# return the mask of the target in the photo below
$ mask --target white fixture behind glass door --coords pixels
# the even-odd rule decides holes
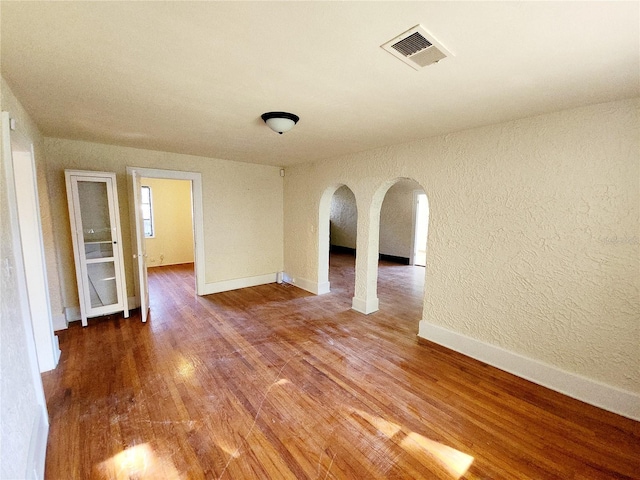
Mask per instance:
[[[82,322],[83,326],[87,326],[87,318],[123,311],[125,317],[129,317],[123,261],[122,245],[115,174],[106,172],[74,171],[68,169],[65,173],[67,182],[67,192],[71,225]]]

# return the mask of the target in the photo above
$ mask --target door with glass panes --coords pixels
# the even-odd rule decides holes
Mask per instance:
[[[128,318],[128,308],[123,263],[122,248],[115,173],[104,172],[66,171],[67,190],[75,260],[82,324],[87,326],[87,318],[95,317],[122,311]]]

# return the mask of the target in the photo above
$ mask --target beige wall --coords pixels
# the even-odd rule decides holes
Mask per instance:
[[[96,170],[116,173],[122,232],[128,295],[134,296],[134,287],[129,212],[129,187],[126,175],[126,166],[196,172],[202,175],[204,222],[205,282],[211,283],[275,273],[282,270],[283,256],[283,214],[282,179],[279,174],[279,168],[185,155],[69,140],[44,138],[48,164],[47,177],[51,200],[51,210],[59,225],[54,232],[58,246],[58,261],[60,268],[65,307],[76,307],[78,303],[64,179],[64,169]]]
[[[416,182],[403,180],[390,187],[385,196],[380,211],[380,228],[379,249],[381,254],[408,258],[412,256],[413,237],[414,191],[422,189]]]
[[[342,186],[336,190],[332,198],[330,216],[330,241],[331,245],[351,248],[356,249],[356,243],[357,208],[355,198],[353,194],[349,188]]]
[[[324,190],[344,183],[355,193],[358,206],[358,252],[372,241],[369,225],[375,225],[380,193],[400,177],[416,179],[429,197],[430,215],[423,321],[580,376],[631,392],[640,392],[640,319],[639,164],[639,99],[634,99],[564,111],[363,152],[327,161],[289,167],[285,179],[285,272],[310,284],[318,281],[319,208]],[[375,280],[365,275],[369,258],[357,264],[356,296],[375,287]]]
[[[154,266],[190,263],[194,261],[194,246],[192,214],[191,182],[184,180],[175,180],[143,178],[142,184],[151,188],[154,225],[154,237],[145,239],[148,266]]]

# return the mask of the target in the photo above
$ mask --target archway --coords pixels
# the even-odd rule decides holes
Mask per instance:
[[[378,299],[380,310],[391,309],[400,316],[411,318],[416,317],[421,318],[423,309],[428,219],[429,221],[428,201],[423,187],[415,180],[408,178],[397,178],[384,184],[377,190],[372,199],[370,217],[378,220],[377,225],[371,225],[371,236],[378,235],[377,250],[378,268],[375,277],[375,295]]]
[[[337,184],[327,188],[321,198],[319,208],[319,239],[318,252],[319,256],[318,267],[318,294],[328,293],[330,289],[329,273],[330,269],[330,253],[332,253],[335,259],[340,262],[343,268],[355,269],[355,265],[349,266],[348,256],[352,258],[351,262],[355,262],[357,221],[357,206],[354,193],[347,185]],[[354,293],[352,287],[349,291],[349,295]]]

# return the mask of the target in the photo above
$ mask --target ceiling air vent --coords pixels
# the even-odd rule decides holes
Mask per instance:
[[[382,45],[381,48],[387,51],[400,60],[417,70],[437,62],[449,56],[454,56],[444,46],[435,40],[435,38],[420,25],[417,25]]]

